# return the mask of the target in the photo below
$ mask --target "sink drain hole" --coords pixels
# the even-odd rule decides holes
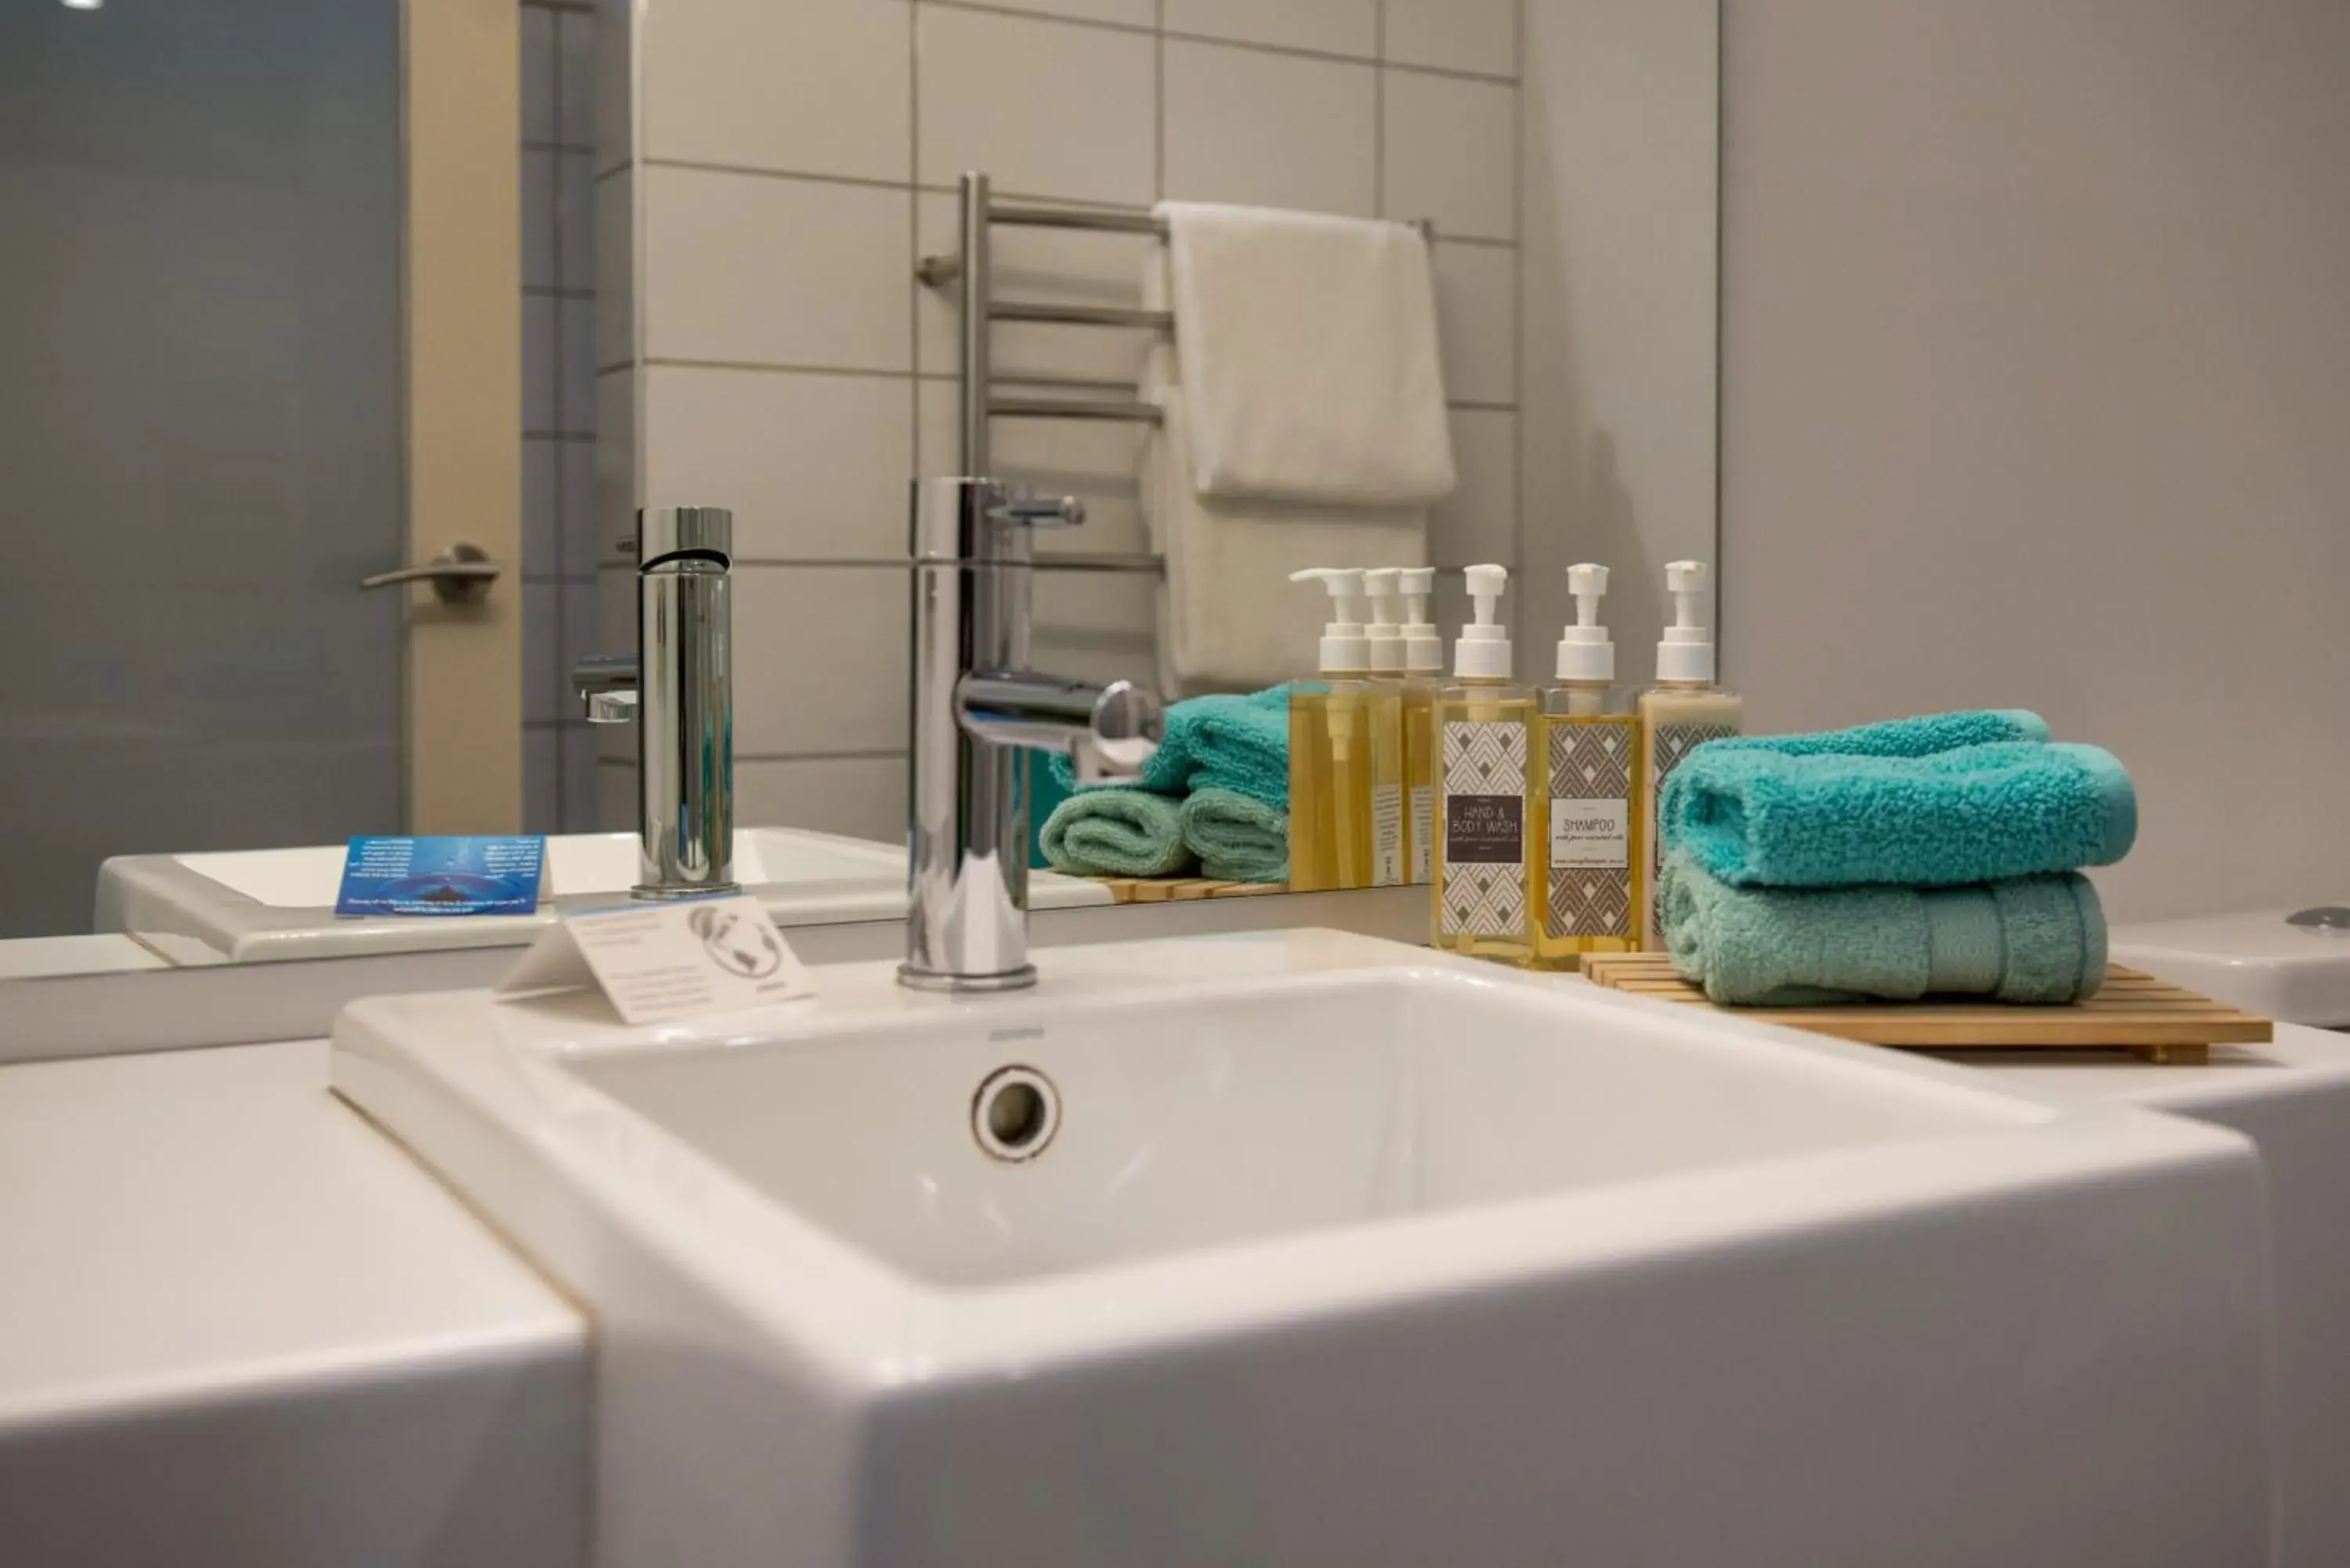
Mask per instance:
[[[998,1069],[981,1083],[972,1101],[972,1133],[982,1150],[995,1159],[1018,1163],[1034,1158],[1047,1146],[1057,1130],[1060,1110],[1058,1093],[1049,1079],[1031,1067],[1014,1065]]]

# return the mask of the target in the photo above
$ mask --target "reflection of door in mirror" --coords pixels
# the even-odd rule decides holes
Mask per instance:
[[[0,648],[17,674],[0,694],[0,777],[7,781],[0,936],[88,931],[99,863],[109,855],[337,842],[357,832],[519,826],[521,587],[516,571],[486,580],[481,562],[514,563],[520,542],[515,11],[512,1],[411,6],[402,80],[402,8],[365,0],[237,0],[206,6],[12,5],[0,20],[0,290],[13,303],[0,334],[0,473],[6,474],[11,563],[0,578]],[[360,579],[430,564],[446,552],[462,568],[363,594]],[[402,90],[430,97],[433,113],[411,117],[403,168]]]

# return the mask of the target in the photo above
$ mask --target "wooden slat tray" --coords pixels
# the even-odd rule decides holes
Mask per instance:
[[[1285,893],[1286,884],[1243,883],[1196,877],[1130,878],[1097,878],[1118,903],[1144,903]]]
[[[2203,1064],[2212,1044],[2270,1043],[2272,1022],[2123,966],[2113,965],[2100,992],[2083,1002],[2059,1006],[2022,1006],[1954,1000],[1814,1007],[1722,1008],[1719,1010],[1848,1040],[1910,1049],[2123,1048],[2144,1061],[2170,1064]],[[1679,978],[1668,953],[1586,954],[1583,972],[1597,984],[1677,1002],[1711,1007],[1700,991]]]

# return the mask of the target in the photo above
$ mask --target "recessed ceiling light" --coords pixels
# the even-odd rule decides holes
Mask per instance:
[[[105,0],[61,0],[68,8],[88,11],[93,11],[101,7]]]

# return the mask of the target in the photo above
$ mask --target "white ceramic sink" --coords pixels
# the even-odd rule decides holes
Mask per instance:
[[[340,845],[113,857],[100,867],[95,929],[188,940],[161,949],[245,961],[526,942],[553,916],[338,919],[333,914],[347,850]],[[745,828],[735,834],[735,876],[784,924],[899,919],[905,910],[906,853],[903,846],[791,828]],[[579,904],[625,896],[639,877],[638,841],[633,833],[550,835],[546,841],[546,895]],[[1032,909],[1111,904],[1112,895],[1098,883],[1035,870],[1029,880]]]
[[[823,970],[816,1001],[697,1026],[626,1030],[588,996],[502,1003],[474,994],[359,1002],[337,1026],[336,1086],[438,1170],[598,1319],[599,1560],[724,1565],[1603,1564],[2210,1564],[2261,1562],[2267,1547],[2265,1246],[2257,1163],[2241,1138],[2140,1111],[1998,1091],[1956,1070],[1332,932],[1281,932],[1045,951],[1034,994],[950,1000],[900,991],[884,964]]]

